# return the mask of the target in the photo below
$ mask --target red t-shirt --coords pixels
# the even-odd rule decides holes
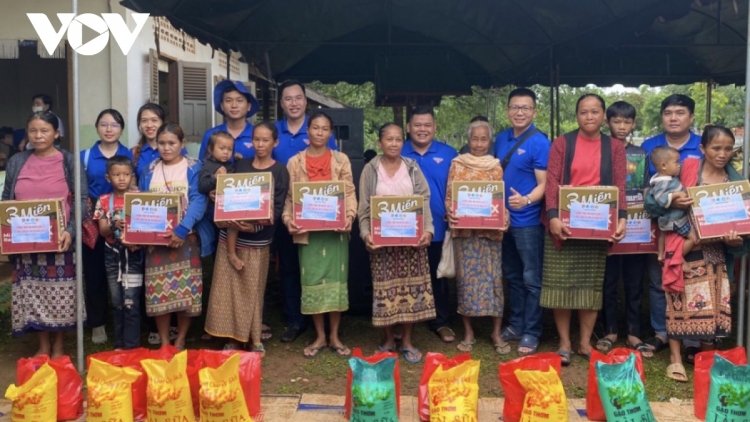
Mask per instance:
[[[582,136],[579,131],[576,143],[575,151],[570,171],[570,184],[574,186],[597,186],[601,184],[600,170],[601,162],[601,138],[592,139]]]
[[[105,217],[110,225],[112,220],[112,219],[116,217],[120,219],[124,219],[124,196],[122,197],[115,196],[113,200],[114,210],[110,210],[110,197],[113,193],[101,195],[96,204],[93,216],[93,220],[97,221]],[[116,239],[115,235],[113,234],[105,238],[108,243],[113,244],[115,243]]]

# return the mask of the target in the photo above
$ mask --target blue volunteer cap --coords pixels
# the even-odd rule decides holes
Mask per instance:
[[[257,99],[247,89],[243,83],[239,81],[224,80],[218,83],[214,89],[214,110],[222,115],[225,115],[221,108],[223,94],[227,88],[232,87],[236,89],[246,97],[251,106],[246,116],[248,118],[253,116],[259,111],[260,105]]]

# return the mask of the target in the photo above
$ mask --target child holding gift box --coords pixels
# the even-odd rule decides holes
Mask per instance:
[[[114,308],[114,349],[133,349],[140,346],[140,302],[142,295],[144,271],[142,249],[138,246],[127,247],[120,242],[120,237],[125,225],[124,214],[124,196],[130,189],[134,173],[134,166],[129,157],[116,155],[106,160],[106,178],[113,188],[113,192],[102,195],[97,202],[93,217],[99,224],[99,232],[105,239],[105,266],[111,301]]]

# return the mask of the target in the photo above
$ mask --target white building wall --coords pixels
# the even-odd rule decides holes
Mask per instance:
[[[107,47],[95,56],[79,56],[80,73],[81,141],[82,149],[90,146],[98,139],[94,125],[98,113],[105,108],[114,108],[122,113],[126,121],[126,128],[121,141],[132,146],[138,139],[136,116],[138,108],[149,100],[150,71],[148,62],[150,49],[156,49],[153,18],[149,18],[137,38],[128,55],[124,56],[112,37]],[[46,13],[55,28],[60,28],[56,13],[71,13],[71,4],[69,0],[0,0],[0,40],[39,40],[38,36],[25,13]],[[217,76],[226,77],[226,67],[221,65],[218,50],[212,59],[213,48],[196,42],[195,53],[187,52],[166,42],[160,42],[160,53],[173,60],[191,62],[211,63],[212,79]],[[121,6],[117,0],[79,0],[79,13],[118,13],[125,16],[129,28],[133,29],[136,25],[130,16],[131,11]],[[248,81],[247,64],[239,63],[240,73],[232,72],[231,79]],[[191,151],[197,150],[197,146],[190,146]],[[84,42],[87,36],[84,28]]]

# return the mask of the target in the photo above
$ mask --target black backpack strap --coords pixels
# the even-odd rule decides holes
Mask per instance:
[[[576,141],[578,132],[577,130],[568,133],[563,136],[566,142],[566,146],[564,164],[562,185],[569,185],[571,176],[571,168],[573,160],[575,153]]]
[[[536,133],[540,133],[540,129],[534,128],[533,130],[529,130],[519,138],[517,142],[513,146],[505,156],[501,162],[501,166],[503,170],[505,170],[512,156],[525,141]]]

